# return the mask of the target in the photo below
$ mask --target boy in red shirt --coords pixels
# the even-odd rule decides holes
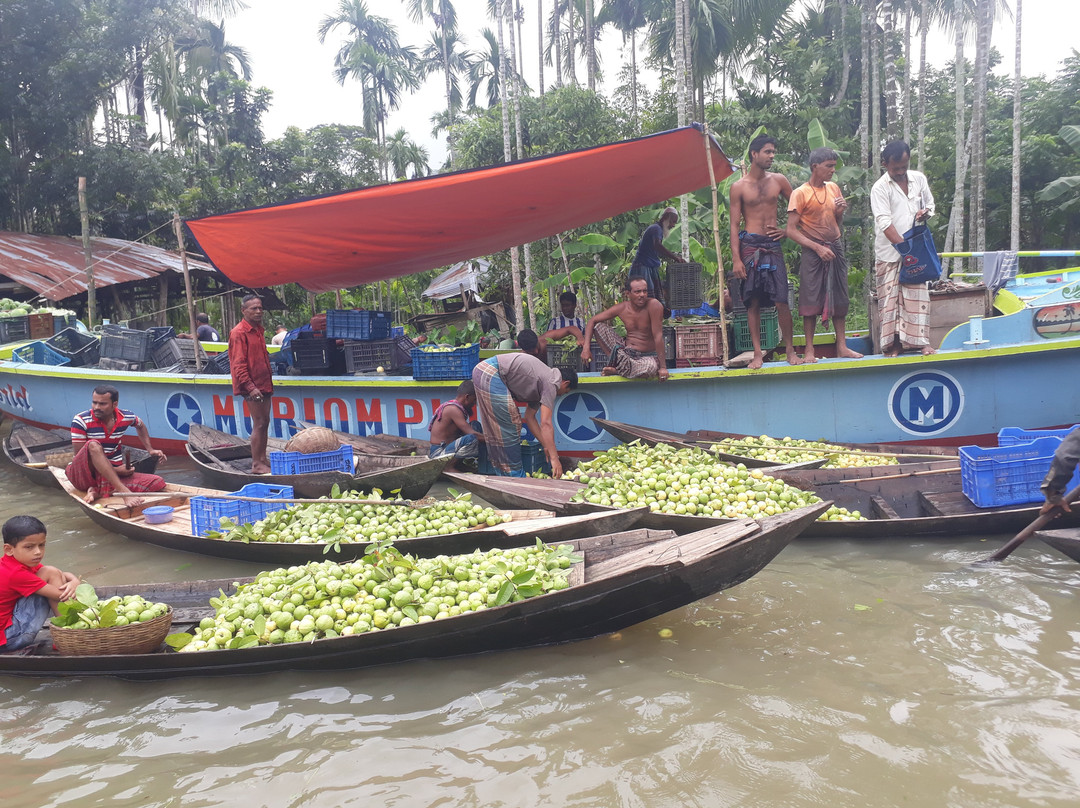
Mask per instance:
[[[46,540],[46,527],[40,520],[31,516],[15,516],[5,522],[2,528],[4,551],[0,564],[0,652],[16,651],[33,644],[50,613],[55,614],[58,601],[72,599],[81,581],[74,575],[41,563],[44,556]]]

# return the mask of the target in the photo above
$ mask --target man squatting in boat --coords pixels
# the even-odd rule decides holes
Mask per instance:
[[[475,388],[472,380],[465,380],[458,386],[455,398],[442,403],[435,411],[429,424],[431,447],[429,451],[429,458],[436,458],[453,455],[452,467],[456,468],[458,459],[478,458],[480,446],[485,440],[478,422],[468,420],[476,402]]]

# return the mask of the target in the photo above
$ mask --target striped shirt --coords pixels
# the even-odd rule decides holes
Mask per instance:
[[[110,431],[101,421],[95,418],[92,410],[87,410],[74,416],[71,426],[71,436],[73,448],[76,454],[88,440],[97,441],[102,447],[106,456],[114,466],[121,467],[124,461],[121,446],[122,438],[129,428],[141,426],[142,422],[136,414],[116,407],[115,412],[115,420]]]
[[[584,333],[585,325],[582,319],[578,317],[568,318],[560,314],[549,321],[547,331],[551,331],[568,327],[569,326],[576,326]]]

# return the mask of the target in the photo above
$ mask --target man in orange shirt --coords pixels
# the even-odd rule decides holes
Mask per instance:
[[[847,347],[845,335],[846,317],[849,307],[847,276],[848,268],[842,240],[842,223],[847,204],[838,185],[831,181],[839,158],[834,150],[827,148],[812,150],[809,160],[811,175],[810,180],[792,192],[788,208],[787,236],[802,246],[800,266],[799,313],[803,316],[806,341],[804,362],[816,362],[813,342],[816,316],[832,320],[836,336],[837,357],[860,358],[861,354]]]
[[[252,472],[256,474],[268,474],[271,470],[267,455],[268,432],[273,388],[271,370],[262,322],[263,310],[261,298],[253,294],[243,297],[241,311],[243,320],[230,331],[228,348],[234,395],[244,396],[252,422],[250,441],[252,456]]]

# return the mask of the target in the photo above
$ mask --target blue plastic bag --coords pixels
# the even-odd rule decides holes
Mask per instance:
[[[893,245],[902,257],[899,273],[899,282],[906,285],[914,285],[936,280],[941,276],[941,263],[931,234],[927,225],[916,225],[904,234],[904,242]]]

